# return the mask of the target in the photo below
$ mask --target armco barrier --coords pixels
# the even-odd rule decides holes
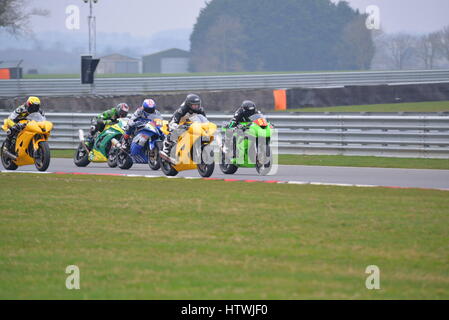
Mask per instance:
[[[138,94],[171,91],[209,90],[232,89],[260,89],[264,88],[271,89],[306,87],[326,87],[354,85],[396,84],[401,83],[424,83],[449,82],[449,70],[415,70],[411,71],[378,71],[356,72],[334,72],[312,73],[282,74],[212,76],[157,77],[113,78],[96,78],[93,92],[90,85],[82,85],[79,79],[40,79],[0,80],[0,97],[31,95],[85,95],[93,93],[101,95],[120,94]]]
[[[387,115],[383,114],[355,115],[327,115],[323,114],[303,115],[282,115],[277,114],[266,116],[275,126],[279,133],[279,154],[329,154],[385,156],[396,157],[443,158],[449,159],[449,118],[447,114],[437,115]],[[78,129],[87,131],[90,125],[90,120],[97,114],[55,113],[48,113],[47,118],[55,124],[50,140],[50,147],[57,149],[74,149],[78,143]],[[209,115],[209,119],[219,125],[230,119],[230,115]],[[8,113],[0,113],[1,118],[7,117]],[[0,140],[4,139],[3,131],[0,136]],[[164,119],[168,119],[169,115],[164,114]]]

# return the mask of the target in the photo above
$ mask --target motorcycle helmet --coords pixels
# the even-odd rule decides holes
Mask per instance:
[[[119,118],[123,118],[127,116],[129,111],[129,106],[125,103],[121,103],[116,106],[117,113]]]
[[[246,100],[242,102],[241,107],[245,112],[255,112],[256,108],[256,106],[254,102],[249,100]]]
[[[195,94],[188,94],[185,101],[185,105],[189,107],[190,110],[197,111],[201,108],[201,100],[199,96]]]
[[[152,99],[145,99],[142,104],[142,106],[145,112],[150,113],[154,113],[156,109],[156,104],[154,100]]]
[[[25,105],[26,111],[29,113],[33,113],[39,111],[41,102],[39,98],[34,96],[30,96],[27,100],[26,104]]]

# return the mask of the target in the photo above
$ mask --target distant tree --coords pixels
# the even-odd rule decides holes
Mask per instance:
[[[342,36],[336,47],[336,53],[338,56],[338,68],[342,70],[359,69],[365,70],[369,69],[373,58],[375,50],[371,31],[365,27],[366,16],[357,16],[344,27]]]
[[[439,44],[441,52],[445,59],[449,62],[449,26],[444,27],[439,33]]]
[[[328,0],[210,0],[201,11],[190,38],[191,44],[191,71],[222,70],[232,70],[241,69],[246,71],[333,70],[343,67],[353,69],[367,67],[373,54],[364,54],[372,44],[371,35],[363,24],[363,30],[356,30],[364,16],[350,7],[346,1],[341,1],[336,4]],[[358,53],[364,57],[357,56],[357,63],[348,64],[345,55]],[[362,42],[364,50],[356,50],[348,44],[353,39],[358,40],[357,49]],[[346,41],[346,45],[340,45],[341,41]],[[352,28],[347,25],[353,24]]]
[[[48,10],[44,10],[36,9],[26,10],[25,6],[27,2],[26,0],[0,0],[0,29],[4,28],[9,32],[13,34],[30,33],[31,29],[29,26],[29,21],[30,17],[34,15],[45,16],[49,14]]]
[[[243,49],[245,44],[246,37],[243,33],[243,29],[240,23],[239,19],[225,15],[221,15],[211,26],[206,34],[205,41],[192,48],[192,58],[199,72],[230,72],[243,70],[243,65],[246,59],[246,55]]]
[[[440,32],[434,32],[432,33],[420,36],[418,39],[416,47],[416,53],[417,55],[423,63],[426,69],[433,69],[435,61],[439,55],[440,47]]]
[[[403,33],[399,33],[389,36],[386,40],[386,49],[389,56],[395,69],[403,70],[405,66],[408,61],[413,57],[415,42],[414,37],[408,34]]]

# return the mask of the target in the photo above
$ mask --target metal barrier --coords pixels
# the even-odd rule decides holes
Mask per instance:
[[[284,115],[275,114],[266,116],[275,126],[279,134],[279,154],[325,154],[356,155],[387,156],[394,157],[449,158],[449,116],[444,114],[440,115],[387,115],[383,114],[357,115],[326,115],[322,114],[304,115]],[[55,149],[74,149],[78,144],[78,129],[89,130],[90,120],[97,114],[55,113],[48,113],[46,118],[54,123],[54,129],[50,138],[50,146]],[[231,115],[209,115],[208,118],[219,126],[225,121],[229,121]],[[0,117],[5,118],[9,114],[2,112]],[[0,136],[0,140],[5,140],[3,131]],[[168,119],[171,115],[164,114],[164,119]]]
[[[96,78],[93,92],[90,85],[82,85],[79,79],[40,79],[0,80],[0,97],[27,95],[85,95],[94,93],[100,95],[123,94],[142,94],[152,92],[202,90],[220,89],[283,88],[308,87],[326,87],[352,85],[363,85],[413,83],[449,82],[449,70],[417,70],[413,71],[383,71],[349,72],[304,73],[292,74],[239,75],[219,76],[196,76],[172,77]]]

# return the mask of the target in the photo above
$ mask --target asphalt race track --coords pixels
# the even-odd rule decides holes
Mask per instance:
[[[445,189],[449,190],[449,170],[405,169],[348,167],[304,166],[282,165],[278,167],[277,173],[273,175],[263,176],[258,175],[255,169],[249,168],[239,168],[237,172],[233,175],[224,175],[216,164],[215,170],[211,178],[247,180],[281,181],[281,182],[323,184],[338,185],[351,185],[420,188],[439,189]],[[153,171],[146,165],[140,164],[136,164],[128,170],[122,170],[118,168],[109,168],[106,163],[91,163],[85,168],[76,167],[71,159],[53,158],[47,171],[55,173],[81,173],[104,174],[116,174],[165,176],[161,171]],[[176,177],[200,177],[199,173],[195,170],[180,172]],[[23,171],[36,172],[34,165],[19,167],[17,171]],[[3,166],[0,166],[3,172]]]

